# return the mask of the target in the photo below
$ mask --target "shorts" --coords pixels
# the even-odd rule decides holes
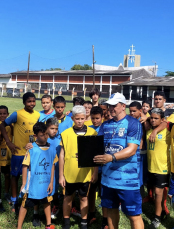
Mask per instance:
[[[148,170],[147,159],[147,153],[144,153],[148,151],[144,150],[140,152],[143,152],[142,154],[140,153],[140,187],[145,184],[147,183]]]
[[[98,188],[99,190],[101,187],[101,173],[98,174],[98,179],[96,183],[91,183],[91,188],[96,189]]]
[[[1,166],[1,173],[6,174],[10,174],[10,165],[5,165],[7,166]]]
[[[12,155],[11,162],[11,175],[16,177],[21,175],[22,173],[22,164],[24,157],[25,156],[20,156]]]
[[[151,186],[155,186],[155,187],[163,189],[165,187],[169,187],[170,174],[162,174],[152,173],[148,172],[148,179],[149,183]]]
[[[46,197],[42,199],[34,199],[28,198],[28,194],[26,193],[25,193],[22,200],[22,206],[25,208],[34,207],[34,206],[39,204],[39,203],[43,204],[50,203],[53,199],[53,197],[51,196]]]
[[[79,195],[83,197],[87,197],[89,192],[90,186],[90,182],[82,183],[70,183],[66,182],[65,190],[65,194],[66,196],[70,196],[74,194],[73,193],[77,190],[78,190]]]
[[[174,193],[174,173],[171,173],[171,177],[170,184],[169,188],[168,195],[172,195],[173,197]]]
[[[124,214],[128,215],[129,216],[133,216],[140,215],[142,212],[142,198],[140,193],[140,189],[136,190],[125,190],[110,188],[103,185],[102,184],[101,199],[101,203],[102,207],[108,208],[111,209],[118,209],[119,207],[120,202],[121,204],[121,208]]]

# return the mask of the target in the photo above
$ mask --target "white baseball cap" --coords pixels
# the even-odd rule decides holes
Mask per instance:
[[[126,104],[126,100],[124,95],[120,93],[117,92],[117,93],[112,94],[109,99],[109,100],[105,102],[110,105],[115,105],[119,103],[119,102],[125,104]]]

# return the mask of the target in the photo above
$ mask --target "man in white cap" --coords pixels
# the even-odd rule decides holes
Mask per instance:
[[[123,212],[129,217],[132,229],[144,229],[144,224],[141,216],[142,210],[142,200],[140,192],[140,182],[139,178],[140,164],[140,152],[139,147],[142,135],[142,127],[140,122],[136,119],[126,114],[126,100],[124,96],[120,93],[116,93],[111,96],[107,102],[105,102],[109,104],[109,109],[113,119],[109,120],[102,124],[99,131],[99,135],[104,135],[105,155],[99,155],[94,157],[94,162],[99,164],[103,164],[102,173],[102,198],[101,196],[102,202],[101,201],[102,207],[107,208],[108,212],[108,221],[109,229],[118,229],[119,217],[119,205],[121,202],[121,207]]]

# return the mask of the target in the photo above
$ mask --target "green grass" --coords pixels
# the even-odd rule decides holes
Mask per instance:
[[[0,229],[15,229],[17,224],[17,219],[11,211],[11,207],[3,200],[3,204],[6,210],[6,212],[2,213],[0,213]],[[17,110],[23,108],[22,99],[23,98],[17,99],[18,98],[13,99],[13,98],[0,97],[0,105],[5,105],[9,108],[9,112],[12,113],[12,112]],[[143,213],[142,215],[145,226],[145,229],[148,228],[150,221],[154,216],[155,209],[153,204],[145,203],[147,204],[143,204]],[[173,209],[169,206],[169,200],[167,204],[170,211],[170,217],[168,217],[168,219],[163,221],[159,228],[160,229],[165,229],[163,228],[172,229],[174,226],[174,213]],[[97,221],[88,228],[91,229],[99,229],[101,224],[101,209],[99,206],[100,202],[100,198],[98,198],[96,202]],[[30,229],[34,228],[32,225],[31,220],[32,222],[33,209],[29,209],[24,222],[23,227],[25,229]],[[120,213],[121,217],[120,218],[119,228],[122,229],[131,229],[130,224],[128,219],[121,211]],[[56,229],[61,228],[62,228],[62,205],[60,205],[61,209],[57,219],[53,221],[51,222],[56,225]],[[74,216],[75,217],[71,217],[72,228],[75,229],[79,228],[80,223],[80,219],[79,218]],[[41,228],[44,229],[45,227],[45,219],[42,206],[40,206],[39,214],[41,215],[42,219],[42,223]],[[38,111],[42,110],[42,108],[41,104],[39,100],[37,100],[35,109]],[[4,189],[4,178],[2,174],[2,190],[0,190],[3,197]],[[67,105],[65,111],[70,110],[72,107],[72,103],[67,103]],[[19,188],[20,188],[21,183],[21,179],[20,177]],[[128,113],[128,109],[126,109],[127,114]],[[67,96],[66,99],[70,99]],[[78,201],[77,199],[77,204],[79,204]]]

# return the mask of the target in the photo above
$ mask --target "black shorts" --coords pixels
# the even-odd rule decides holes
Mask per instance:
[[[169,187],[170,174],[160,174],[152,173],[148,172],[148,180],[151,186],[155,186],[155,187],[163,189],[165,187]]]
[[[84,197],[88,196],[89,191],[90,187],[90,182],[82,183],[70,183],[66,182],[65,191],[66,192],[64,192],[66,196],[70,196],[74,194],[73,193],[77,190],[80,196]]]
[[[39,204],[39,203],[43,204],[50,203],[53,199],[53,197],[51,196],[46,197],[42,199],[34,199],[28,198],[28,194],[26,192],[23,197],[22,204],[23,207],[25,208],[34,207],[34,206]]]
[[[10,165],[5,165],[7,166],[1,166],[1,173],[6,174],[10,174]]]

